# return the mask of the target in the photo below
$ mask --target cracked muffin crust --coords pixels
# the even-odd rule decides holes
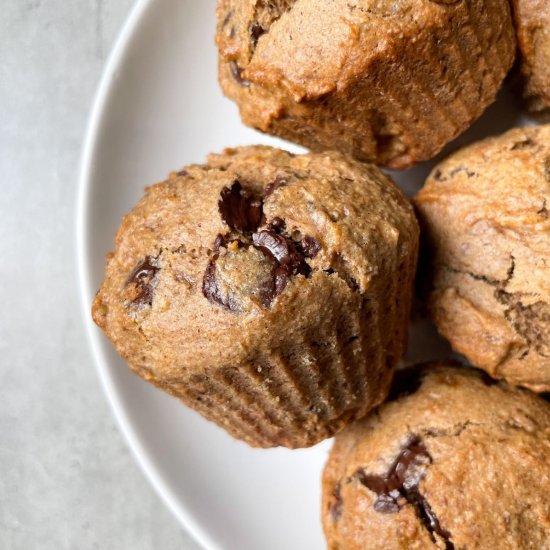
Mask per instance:
[[[538,111],[550,108],[550,2],[546,0],[512,0],[513,9],[519,49],[521,56],[520,70],[524,80],[524,95],[528,101],[528,107],[534,111]]]
[[[329,550],[398,550],[403,549],[486,550],[496,548],[503,550],[549,550],[550,543],[550,404],[528,391],[494,381],[478,370],[436,365],[426,365],[397,373],[392,398],[367,418],[350,426],[338,434],[323,475],[322,517]]]
[[[365,160],[394,168],[405,168],[419,161],[431,158],[479,117],[495,96],[515,57],[516,45],[509,4],[507,0],[300,0],[217,0],[219,77],[224,93],[238,104],[243,122],[262,131],[294,141],[314,150],[335,149]]]
[[[385,399],[395,364],[404,351],[418,244],[418,227],[412,208],[397,187],[376,167],[357,163],[338,153],[296,155],[261,146],[227,150],[222,154],[210,155],[206,165],[192,165],[147,190],[145,197],[124,219],[116,238],[116,247],[107,264],[106,277],[93,305],[93,316],[135,373],[170,393],[251,446],[305,447],[332,435],[354,419],[360,418]]]
[[[485,370],[494,377],[506,379],[510,383],[523,385],[535,391],[550,391],[550,125],[533,128],[514,129],[499,137],[488,139],[455,153],[436,167],[415,200],[424,235],[433,278],[429,304],[434,320],[441,334],[449,340],[454,349],[467,357],[472,364]]]

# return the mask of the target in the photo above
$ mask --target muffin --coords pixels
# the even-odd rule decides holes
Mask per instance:
[[[394,399],[378,409],[377,413],[347,428],[337,436],[323,475],[322,517],[329,550],[426,550],[430,549],[507,550],[549,550],[550,543],[550,404],[528,391],[496,382],[478,371],[444,366],[429,366],[399,373],[396,380]]]
[[[360,164],[337,153],[296,155],[266,147],[244,147],[209,156],[207,164],[190,166],[148,189],[139,204],[124,219],[116,237],[115,252],[109,257],[105,279],[93,304],[93,317],[135,373],[173,395],[241,440],[258,447],[308,447],[334,434],[351,421],[362,417],[386,397],[393,369],[404,350],[418,244],[418,226],[411,206],[396,186],[374,166]]]
[[[431,288],[428,300],[431,313],[440,333],[449,340],[454,349],[468,358],[472,364],[485,370],[492,376],[539,391],[550,391],[550,125],[534,128],[514,129],[501,136],[485,140],[457,152],[436,167],[415,200],[426,242],[426,279]]]
[[[507,0],[319,0],[275,0],[271,1],[217,0],[217,43],[219,51],[219,77],[224,93],[238,104],[243,122],[262,131],[294,141],[314,150],[336,149],[363,160],[394,168],[403,168],[434,156],[450,141],[470,126],[493,100],[515,57],[516,45],[509,4]]]
[[[524,93],[530,109],[536,111],[550,108],[550,2],[546,0],[512,0],[515,24],[517,32],[518,43],[521,57],[520,66],[524,87]]]

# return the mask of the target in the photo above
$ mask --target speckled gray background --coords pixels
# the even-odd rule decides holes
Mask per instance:
[[[90,106],[106,56],[134,0],[0,0],[0,295],[0,549],[5,550],[146,550],[198,549],[149,486],[117,430],[94,368],[81,322],[76,282],[75,255],[75,208],[80,150]]]

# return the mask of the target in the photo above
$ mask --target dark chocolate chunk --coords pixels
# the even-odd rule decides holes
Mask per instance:
[[[377,501],[375,503],[375,510],[382,512],[397,512],[400,508],[398,499],[405,496],[405,486],[411,479],[417,466],[431,462],[431,458],[426,448],[421,440],[418,436],[412,436],[392,464],[386,474],[382,475],[372,475],[366,474],[364,470],[359,470],[357,473],[358,480],[365,486],[378,495]]]
[[[184,169],[182,170],[177,172],[177,176],[181,177],[185,177],[189,175],[187,171]]]
[[[444,540],[446,550],[454,550],[454,546],[450,539],[450,533],[443,528],[425,497],[420,493],[418,485],[422,475],[417,468],[431,464],[432,458],[421,439],[413,434],[408,440],[402,450],[391,465],[387,473],[382,475],[369,475],[362,468],[356,472],[356,476],[360,483],[378,495],[374,505],[376,511],[382,513],[397,513],[405,503],[413,505],[420,520],[434,542],[436,534]]]
[[[443,529],[437,517],[425,497],[419,492],[417,488],[412,488],[406,493],[407,502],[415,506],[418,515],[424,526],[429,532],[433,541],[435,541],[434,533],[440,536],[443,540],[445,544],[445,550],[453,550],[456,548],[450,539],[450,534],[447,530]]]
[[[265,306],[269,307],[274,299],[284,290],[291,276],[300,274],[307,277],[312,270],[305,260],[305,255],[299,244],[294,242],[289,238],[271,229],[266,229],[252,235],[253,244],[257,249],[261,250],[264,254],[272,263],[271,274],[271,278],[265,285],[261,292],[262,302]]]
[[[204,296],[212,303],[217,304],[230,311],[235,311],[236,307],[229,297],[224,297],[218,287],[216,275],[216,260],[218,259],[218,255],[216,252],[211,258],[207,265],[203,279],[202,290]]]
[[[252,46],[253,50],[256,46],[259,39],[265,32],[265,29],[257,22],[255,21],[250,25],[249,30]]]
[[[306,235],[301,241],[301,245],[305,255],[307,257],[312,259],[315,258],[322,248],[320,243],[315,238]]]
[[[126,286],[133,285],[135,293],[133,297],[132,302],[137,305],[152,305],[153,297],[153,292],[152,283],[160,268],[153,264],[155,260],[152,256],[148,256],[136,266],[127,279]]]
[[[311,269],[305,260],[305,255],[298,245],[290,239],[269,229],[253,234],[253,242],[254,246],[266,253],[274,257],[281,267],[285,269],[289,276],[294,275],[301,274],[305,276],[309,275]]]
[[[230,64],[230,68],[233,78],[242,86],[246,87],[250,86],[250,81],[246,80],[242,75],[244,69],[241,68],[235,61],[231,61]]]
[[[271,195],[275,191],[279,188],[284,186],[288,183],[287,179],[283,176],[277,176],[274,181],[268,184],[264,189],[263,195],[265,199]]]
[[[226,187],[222,190],[218,204],[220,214],[223,220],[231,229],[242,232],[250,232],[254,231],[260,226],[263,216],[263,207],[261,201],[256,200],[249,191],[243,189],[239,181],[235,181],[230,187]]]

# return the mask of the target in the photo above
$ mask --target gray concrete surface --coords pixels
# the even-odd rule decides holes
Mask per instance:
[[[189,550],[197,548],[149,486],[118,431],[93,366],[80,318],[75,269],[75,207],[79,156],[88,113],[104,61],[134,0],[0,0],[0,333],[0,549],[5,550],[120,550]]]

